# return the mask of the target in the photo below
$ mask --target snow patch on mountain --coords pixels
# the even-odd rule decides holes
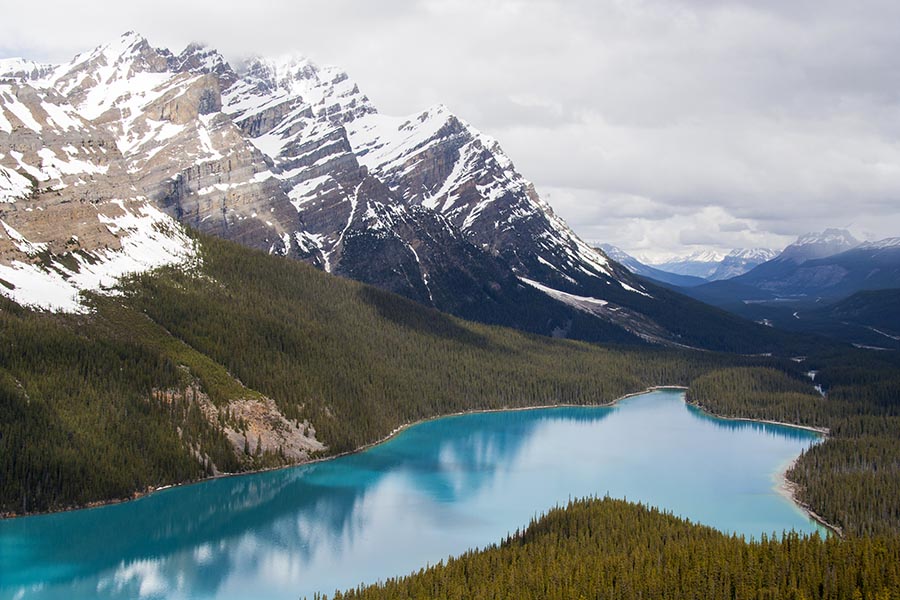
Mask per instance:
[[[7,113],[0,118],[0,128],[7,133],[12,133],[13,125],[17,122],[27,128],[37,133],[42,132],[42,126],[35,117],[31,110],[18,98],[19,90],[16,86],[4,85],[0,87],[0,102],[2,102],[2,111]]]
[[[27,197],[32,192],[32,184],[28,179],[15,171],[4,166],[0,165],[0,203],[5,203],[14,202],[18,199]]]
[[[20,304],[54,312],[84,313],[88,310],[80,293],[86,291],[107,294],[114,293],[119,279],[125,276],[169,265],[186,264],[197,259],[197,251],[192,240],[186,235],[179,224],[157,209],[147,204],[136,207],[128,206],[122,201],[113,201],[120,209],[115,217],[98,214],[98,220],[120,239],[121,248],[96,250],[90,253],[72,253],[75,264],[55,258],[29,263],[15,260],[8,264],[0,264],[0,293]],[[46,249],[43,244],[31,242],[0,220],[7,235],[27,254],[34,255]]]
[[[858,246],[861,249],[887,249],[900,248],[900,237],[893,237],[875,241],[868,241],[863,243]]]
[[[609,304],[607,301],[600,299],[575,295],[551,288],[533,280],[523,277],[519,277],[519,280],[534,288],[563,303],[572,306],[581,310],[586,310],[584,305],[588,304],[600,306],[605,306]]]

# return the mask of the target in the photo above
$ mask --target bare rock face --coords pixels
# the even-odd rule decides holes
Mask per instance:
[[[76,250],[91,252],[101,249],[116,250],[121,248],[120,241],[99,218],[115,219],[122,215],[122,205],[108,202],[112,199],[130,200],[136,191],[126,170],[123,158],[109,132],[84,120],[59,94],[51,90],[38,90],[28,85],[0,86],[2,118],[10,127],[0,129],[0,165],[28,181],[29,185],[25,193],[9,196],[0,206],[0,218],[6,226],[44,252],[62,254]],[[0,235],[0,260],[34,262],[32,254],[9,230]]]
[[[202,115],[217,113],[221,110],[221,97],[218,79],[210,74],[192,78],[186,77],[186,84],[182,87],[171,87],[164,96],[153,103],[154,108],[158,107],[159,112],[155,115],[148,115],[156,121],[166,121],[176,125],[183,125],[195,122]],[[148,107],[144,107],[144,112],[149,113]]]
[[[237,80],[237,75],[225,59],[215,50],[200,44],[193,43],[187,46],[179,56],[170,56],[168,60],[168,70],[172,72],[184,72],[198,74],[211,74],[217,79],[222,89],[226,89]]]
[[[324,451],[327,447],[316,438],[315,428],[308,422],[299,423],[287,420],[272,399],[267,397],[252,397],[233,400],[220,410],[201,392],[196,395],[202,411],[207,420],[214,424],[219,422],[220,413],[226,411],[230,418],[224,428],[224,433],[239,456],[248,450],[252,453],[272,452],[280,454],[290,462],[307,462],[314,453]],[[237,421],[246,426],[242,430],[235,427]]]

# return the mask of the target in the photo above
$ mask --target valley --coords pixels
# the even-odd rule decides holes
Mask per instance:
[[[252,597],[419,598],[691,597],[894,598],[900,577],[900,237],[861,241],[844,228],[801,235],[781,251],[749,246],[722,251],[707,249],[647,265],[613,244],[584,242],[515,165],[498,141],[440,103],[401,117],[384,114],[346,71],[294,54],[233,59],[202,43],[173,52],[131,31],[62,62],[0,59],[0,598]],[[616,192],[604,219],[652,218],[654,200]],[[746,240],[761,232],[722,217],[718,234]],[[697,227],[678,235],[697,247],[717,233]]]

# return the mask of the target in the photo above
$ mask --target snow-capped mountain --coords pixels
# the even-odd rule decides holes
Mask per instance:
[[[650,266],[641,262],[636,258],[614,245],[602,243],[597,246],[611,259],[621,264],[637,275],[643,276],[668,285],[682,287],[690,287],[703,284],[706,280],[700,278],[672,273]]]
[[[20,303],[44,308],[72,311],[85,310],[78,297],[81,290],[101,290],[113,286],[119,276],[164,265],[188,262],[194,258],[194,245],[173,219],[162,212],[139,191],[129,174],[128,165],[107,128],[88,119],[53,87],[34,87],[20,83],[0,83],[0,277],[0,292]],[[29,76],[46,76],[51,69],[38,68],[22,70]],[[4,69],[11,64],[19,68],[24,62],[4,61]]]
[[[7,59],[0,63],[0,81],[7,81],[0,94],[0,218],[11,233],[1,240],[0,261],[53,275],[73,252],[122,252],[127,244],[106,239],[114,228],[107,223],[124,212],[157,220],[149,227],[180,248],[170,259],[183,260],[193,252],[180,230],[165,215],[199,230],[270,252],[301,259],[328,271],[368,282],[458,315],[548,333],[594,339],[631,337],[690,344],[690,333],[668,299],[579,239],[517,170],[498,143],[440,105],[403,118],[382,115],[344,71],[295,57],[249,59],[238,71],[214,50],[193,43],[179,54],[155,48],[136,33],[129,33],[57,67]],[[10,280],[0,292],[20,297],[27,285]]]
[[[707,277],[707,281],[714,281],[733,278],[743,274],[749,271],[757,266],[774,258],[779,254],[777,251],[765,248],[752,248],[748,249],[737,249],[732,251],[721,260],[713,273]]]
[[[775,258],[761,264],[744,274],[731,279],[712,282],[699,287],[682,290],[687,294],[705,302],[731,310],[738,314],[747,315],[746,305],[754,309],[763,303],[770,302],[783,305],[788,299],[794,303],[836,301],[860,291],[900,288],[900,238],[888,238],[878,241],[860,243],[845,230],[829,229],[820,234],[805,234]]]
[[[653,266],[658,269],[666,272],[697,277],[709,281],[714,281],[728,279],[741,275],[761,264],[776,257],[778,252],[770,249],[762,248],[739,248],[724,254],[710,250],[701,250],[684,257],[669,259]]]
[[[861,243],[846,230],[830,228],[820,233],[808,233],[801,236],[779,254],[770,260],[763,262],[734,280],[738,283],[774,293],[785,293],[790,288],[790,295],[802,294],[801,289],[808,286],[812,288],[830,284],[820,278],[824,277],[828,279],[840,278],[844,275],[832,269],[826,277],[820,269],[817,277],[820,281],[801,284],[795,281],[798,268],[811,261],[817,261],[841,254],[857,247]],[[803,269],[804,272],[811,272],[811,269]]]
[[[823,258],[843,252],[855,247],[861,243],[849,231],[842,229],[831,228],[819,233],[808,233],[801,236],[793,243],[785,248],[777,258],[779,260],[789,260],[797,264],[814,259]]]
[[[867,241],[862,243],[857,247],[860,249],[875,250],[880,250],[900,248],[900,237],[892,237],[876,241]]]
[[[720,263],[726,255],[710,250],[698,250],[686,256],[671,258],[663,262],[652,264],[655,268],[672,273],[702,278],[706,279],[714,274]]]

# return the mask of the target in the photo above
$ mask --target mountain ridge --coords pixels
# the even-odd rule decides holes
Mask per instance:
[[[76,154],[89,152],[95,139],[103,139],[103,152],[117,167],[89,173],[76,182],[44,186],[27,195],[23,169],[41,181],[51,182],[40,158],[3,152],[0,182],[7,199],[0,218],[33,244],[56,243],[48,261],[56,266],[71,254],[59,241],[70,237],[64,226],[77,218],[72,200],[83,201],[82,191],[98,194],[97,207],[112,195],[102,189],[129,190],[129,201],[137,207],[153,206],[192,228],[272,253],[303,260],[327,271],[365,281],[443,310],[484,322],[514,325],[532,332],[591,340],[627,340],[702,347],[706,333],[686,330],[684,322],[727,328],[737,324],[633,275],[584,243],[537,193],[495,141],[440,105],[407,117],[382,116],[354,82],[340,68],[319,67],[307,59],[250,59],[238,72],[215,50],[193,43],[179,54],[151,46],[143,36],[130,32],[50,70],[20,69],[3,77],[19,77],[18,88],[52,95],[83,132],[75,144],[53,139],[6,95],[0,111],[17,122],[0,131],[0,148],[22,145],[24,141],[59,152],[70,146]],[[45,271],[32,254],[13,248],[5,263]],[[28,218],[53,201],[60,212],[54,224]],[[100,242],[77,248],[99,262]],[[561,301],[573,297],[593,299],[586,304]],[[748,326],[747,339],[766,337]]]

